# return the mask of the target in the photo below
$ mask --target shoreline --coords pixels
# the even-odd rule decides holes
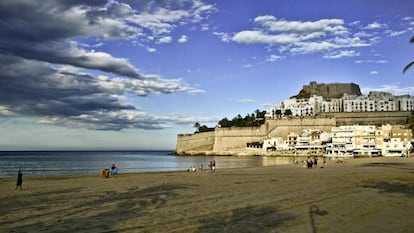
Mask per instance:
[[[7,201],[0,202],[0,227],[7,232],[195,232],[347,232],[412,232],[414,225],[411,220],[414,216],[414,158],[386,158],[378,157],[347,160],[343,163],[328,161],[327,167],[307,169],[295,164],[258,167],[218,169],[214,175],[205,170],[200,172],[173,171],[141,173],[123,173],[114,178],[104,179],[97,174],[58,176],[41,176],[23,177],[23,190],[14,191],[16,177],[0,178],[0,198]]]
[[[94,173],[74,174],[64,174],[42,175],[23,175],[24,179],[33,179],[38,180],[44,179],[48,180],[53,179],[76,178],[99,177],[105,180],[101,175],[100,171]],[[398,160],[411,159],[411,157],[384,157],[380,156],[371,158],[367,157],[345,158],[343,160],[339,160],[335,158],[331,158],[327,160],[330,164],[337,163],[348,163],[354,160],[374,160],[379,159],[384,162],[388,162]],[[175,173],[194,173],[184,169],[182,170],[151,171],[131,172],[120,173],[114,177],[108,177],[105,179],[113,178],[118,178],[122,176],[133,176],[146,174],[147,175],[161,175],[170,173],[174,174]],[[301,167],[305,168],[305,160],[295,163],[272,165],[251,166],[247,167],[234,167],[218,168],[218,170],[223,171],[242,169],[260,168],[269,167]],[[17,176],[4,176],[0,177],[0,181],[5,180],[12,181],[14,182]],[[300,158],[306,158],[309,156],[277,156],[277,157]],[[208,168],[206,167],[201,171],[197,170],[196,173],[208,172]],[[322,162],[323,161],[319,161],[319,166],[313,168],[321,168]],[[184,156],[190,156],[189,154]]]

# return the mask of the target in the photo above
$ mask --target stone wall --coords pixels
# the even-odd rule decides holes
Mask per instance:
[[[396,125],[404,125],[408,123],[408,118],[413,113],[409,112],[351,112],[347,112],[345,113],[332,113],[320,114],[319,117],[324,118],[335,118],[337,126],[357,124],[362,125],[375,125],[379,126],[387,124]]]
[[[210,131],[212,132],[207,132],[191,134],[180,134],[177,136],[176,153],[179,154],[183,154],[189,151],[212,151],[215,141],[215,131]]]
[[[226,151],[243,148],[246,148],[247,143],[252,142],[263,142],[263,141],[267,134],[267,128],[265,124],[260,127],[252,127],[230,128],[215,128],[216,135],[215,133],[215,139],[213,151],[216,152]]]
[[[298,134],[302,134],[303,130],[310,129],[319,129],[325,131],[330,131],[332,127],[336,126],[335,118],[328,118],[306,117],[301,118],[284,119],[274,120],[267,120],[268,127],[267,138],[277,137],[281,137],[286,139],[288,134],[292,132]]]

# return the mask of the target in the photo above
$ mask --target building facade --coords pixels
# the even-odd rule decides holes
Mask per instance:
[[[414,111],[414,98],[408,95],[396,96],[386,92],[371,91],[368,96],[344,94],[341,98],[324,99],[322,96],[314,95],[308,98],[301,98],[293,97],[276,104],[266,112],[266,117],[273,119],[290,115],[295,116],[313,116],[319,113],[351,112],[372,112],[395,111]]]

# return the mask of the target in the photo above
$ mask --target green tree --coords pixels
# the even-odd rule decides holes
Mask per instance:
[[[203,126],[200,126],[198,131],[201,132],[205,132],[214,131],[214,128],[210,128],[205,125],[201,125]]]
[[[410,70],[410,67],[414,65],[414,61],[411,62],[407,65],[404,67],[403,72],[404,74],[409,68]],[[414,43],[414,38],[413,36],[410,40],[410,43]]]
[[[282,110],[278,109],[277,109],[275,113],[277,118],[281,118],[282,114]]]
[[[228,127],[231,127],[232,125],[230,124],[232,124],[230,120],[227,118],[224,118],[218,122],[218,125],[219,123],[220,127],[226,127],[224,128]]]
[[[198,122],[197,121],[194,125],[195,129],[196,127],[196,132],[200,132],[199,131],[201,124]]]
[[[261,111],[257,110],[253,113],[252,114],[248,114],[244,117],[243,117],[239,114],[231,120],[228,120],[228,118],[224,118],[217,123],[222,127],[254,127],[259,126],[265,122],[265,117],[266,111]]]
[[[293,115],[292,114],[292,111],[290,109],[286,109],[284,113],[284,115],[289,116]]]

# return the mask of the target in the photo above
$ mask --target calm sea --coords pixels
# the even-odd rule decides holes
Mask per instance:
[[[153,172],[156,171],[171,171],[186,170],[191,166],[195,166],[198,168],[201,164],[205,170],[210,160],[216,160],[217,169],[224,168],[232,168],[288,164],[293,162],[293,158],[267,157],[242,157],[220,156],[178,156],[170,155],[168,151],[0,151],[0,177],[8,177],[15,176],[20,168],[25,176],[61,175],[78,174],[98,174],[102,168],[109,168],[114,163],[119,169],[121,173]]]

